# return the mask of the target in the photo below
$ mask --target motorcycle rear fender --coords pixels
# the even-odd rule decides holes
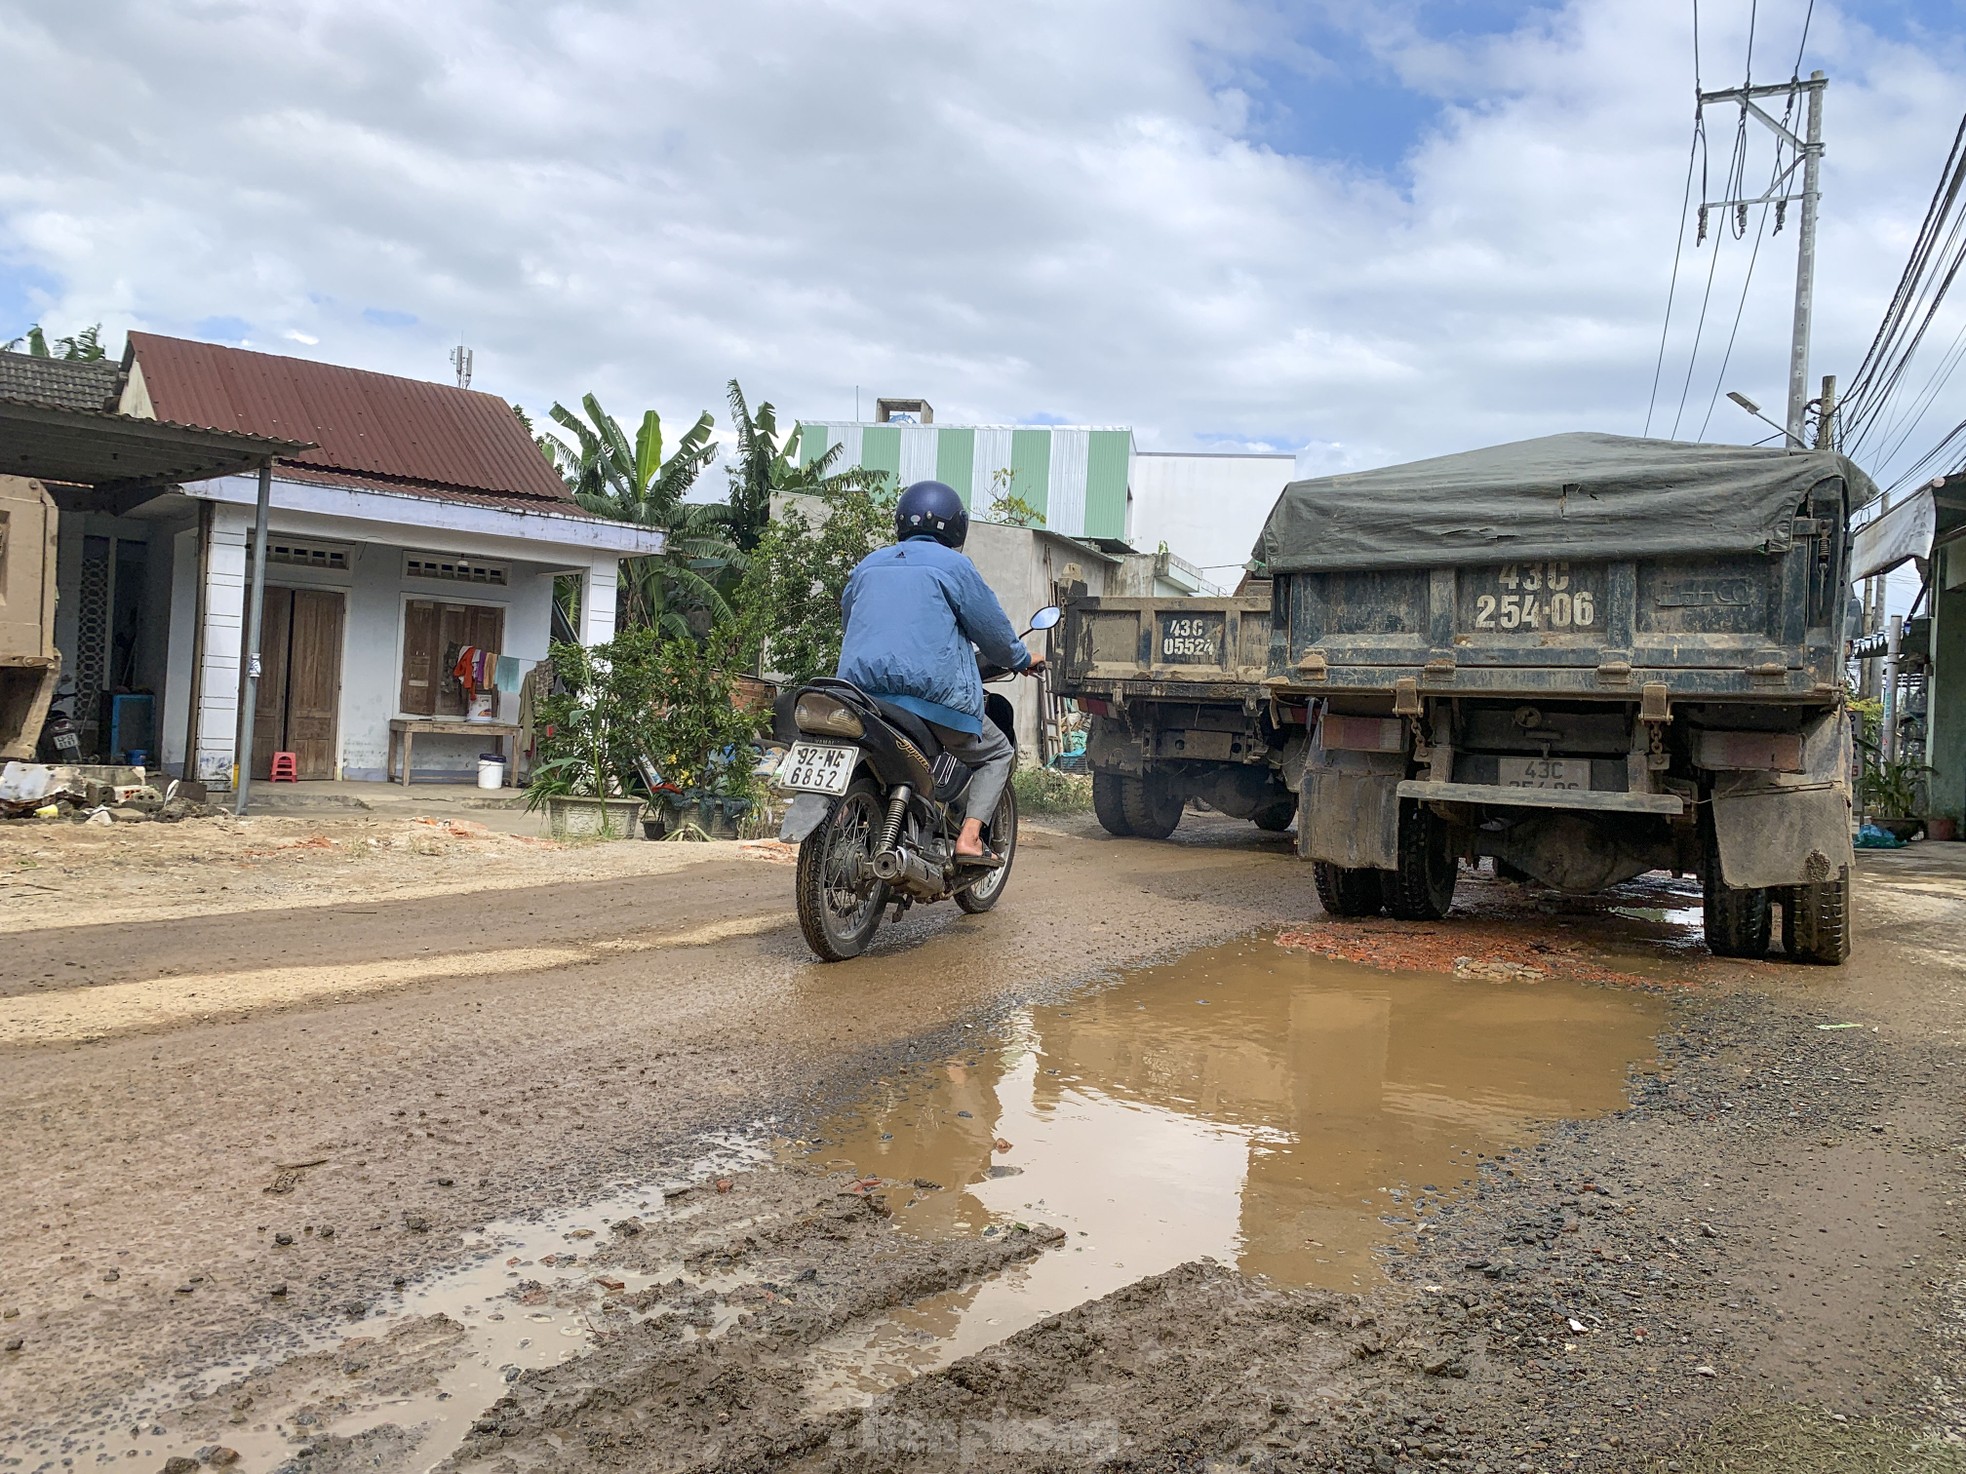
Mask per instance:
[[[782,842],[795,844],[800,842],[815,830],[828,816],[835,802],[831,796],[818,793],[800,793],[795,796],[783,819],[779,838]]]

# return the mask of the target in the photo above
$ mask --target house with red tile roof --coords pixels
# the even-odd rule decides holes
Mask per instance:
[[[251,774],[264,781],[275,752],[294,753],[301,778],[383,779],[411,735],[418,778],[475,776],[479,750],[517,720],[522,680],[555,638],[555,581],[578,583],[578,627],[558,634],[592,644],[613,636],[619,561],[662,549],[661,532],[595,516],[578,505],[505,400],[468,388],[135,331],[121,361],[66,375],[53,390],[0,377],[0,395],[89,393],[103,402],[83,407],[308,446],[273,462]],[[248,474],[180,484],[60,492],[57,640],[92,755],[113,762],[140,746],[164,770],[228,785],[234,767],[258,477]],[[490,656],[472,686],[452,674],[466,650]]]

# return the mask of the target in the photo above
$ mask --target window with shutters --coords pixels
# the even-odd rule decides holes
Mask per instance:
[[[452,673],[461,649],[472,645],[495,653],[503,648],[504,607],[412,599],[405,604],[400,711],[407,716],[464,716],[465,700],[462,687]]]

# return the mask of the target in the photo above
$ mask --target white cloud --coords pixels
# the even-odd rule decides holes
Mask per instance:
[[[10,146],[0,164],[0,261],[57,284],[35,307],[62,329],[89,321],[183,332],[226,318],[225,337],[283,338],[325,358],[441,379],[459,335],[477,350],[476,384],[539,409],[592,388],[624,419],[652,403],[680,428],[734,376],[790,416],[839,417],[878,392],[927,394],[944,420],[1004,421],[1041,413],[1136,426],[1143,446],[1286,445],[1316,468],[1369,464],[1570,427],[1637,431],[1645,414],[1691,121],[1688,17],[1653,0],[1589,0],[1529,16],[1515,33],[1446,45],[1399,14],[1364,37],[1395,74],[1442,107],[1394,178],[1268,148],[1251,133],[1252,93],[1236,66],[1284,57],[1313,88],[1332,70],[1256,6],[1139,0],[971,7],[729,0],[720,5],[200,0],[59,7],[0,0],[0,61],[11,81]],[[1886,43],[1841,9],[1818,3],[1810,57],[1832,70],[1815,372],[1854,369],[1890,289],[1956,120],[1959,38]],[[1764,246],[1726,385],[1781,404],[1792,253],[1789,233]],[[1705,5],[1706,84],[1736,81],[1745,20]],[[1763,6],[1765,77],[1786,70],[1798,22]],[[1708,324],[1730,325],[1744,244],[1724,245]],[[1750,439],[1755,428],[1722,400],[1708,434]],[[1717,359],[1688,392],[1691,434],[1706,417]],[[1222,545],[1247,546],[1260,507],[1225,518]],[[1716,182],[1733,125],[1712,117]],[[1687,252],[1681,278],[1703,283],[1708,254]]]

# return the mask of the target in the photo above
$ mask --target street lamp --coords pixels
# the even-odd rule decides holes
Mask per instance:
[[[1735,391],[1728,391],[1726,397],[1751,415],[1761,420],[1782,434],[1798,448],[1805,448],[1802,441],[1783,426],[1777,424],[1761,413],[1760,406],[1742,393]]]

